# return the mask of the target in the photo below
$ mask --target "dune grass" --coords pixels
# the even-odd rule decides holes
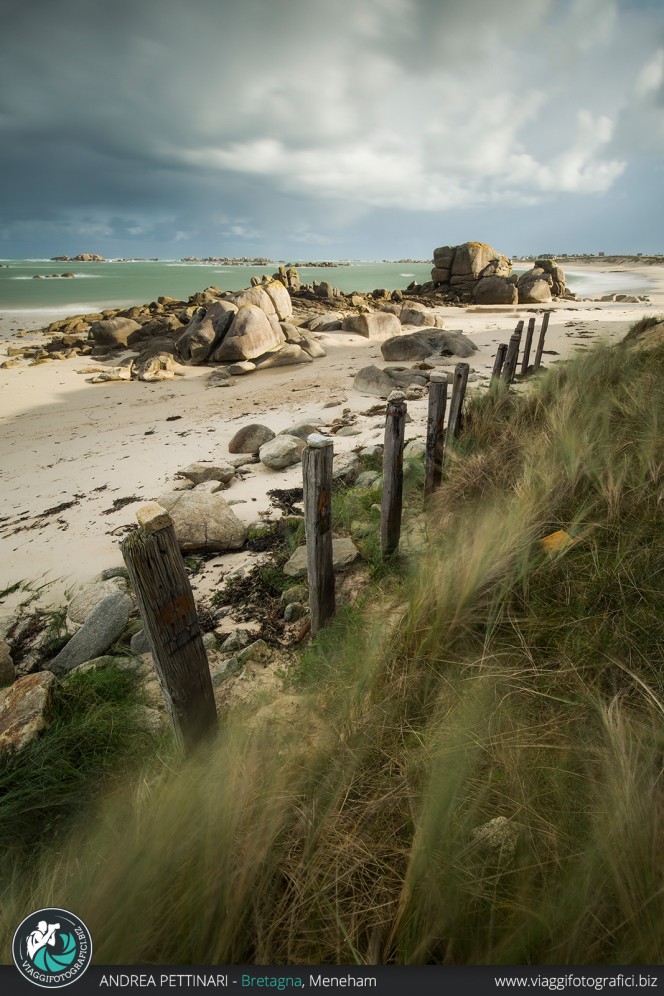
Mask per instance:
[[[659,963],[664,956],[664,891],[662,805],[664,610],[663,585],[664,350],[638,351],[626,347],[594,350],[541,376],[528,395],[515,396],[499,386],[468,404],[464,433],[447,462],[446,480],[429,510],[431,540],[415,574],[392,588],[386,576],[365,604],[340,614],[304,657],[298,669],[296,720],[282,723],[275,709],[262,721],[240,709],[227,718],[217,740],[194,757],[117,791],[88,827],[5,891],[0,922],[6,938],[25,910],[51,904],[73,909],[89,924],[100,963],[360,963],[513,964]],[[561,529],[576,541],[546,553],[539,540]],[[475,832],[496,817],[504,817],[492,839]]]

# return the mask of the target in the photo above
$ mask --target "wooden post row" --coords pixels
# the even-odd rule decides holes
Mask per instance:
[[[541,329],[535,356],[533,367],[534,372],[540,368],[545,338],[548,327],[550,316],[550,312],[545,312],[543,317]]]
[[[535,315],[529,319],[520,373],[521,373],[521,376],[525,376],[527,372],[535,326],[536,320]]]
[[[491,377],[490,385],[492,385],[499,380],[502,372],[508,347],[506,344],[500,344],[497,349],[497,350]]]
[[[335,613],[335,583],[333,565],[331,502],[333,463],[333,439],[318,433],[308,435],[307,444],[302,455],[307,563],[311,632],[313,637]]]
[[[208,662],[199,625],[192,591],[170,516],[158,503],[152,503],[137,511],[140,528],[130,533],[119,545],[137,598],[140,614],[152,652],[154,663],[176,738],[187,752],[204,736],[216,728],[217,716]]]
[[[453,380],[452,396],[450,406],[445,442],[445,449],[451,446],[458,435],[460,430],[462,407],[465,395],[469,373],[469,364],[465,363],[458,363],[455,368]]]
[[[502,378],[507,384],[511,384],[514,379],[518,358],[520,343],[524,325],[523,319],[518,322],[514,332],[510,338],[509,344],[502,373]]]
[[[446,412],[448,379],[446,373],[433,372],[430,377],[429,388],[427,430],[425,449],[425,464],[424,497],[426,498],[436,490],[440,484],[442,476],[444,441],[444,421]]]
[[[383,461],[383,487],[381,505],[381,518],[380,529],[382,558],[386,558],[395,553],[399,545],[401,526],[403,479],[403,454],[406,416],[407,410],[404,393],[400,391],[393,391],[388,398],[386,414]]]

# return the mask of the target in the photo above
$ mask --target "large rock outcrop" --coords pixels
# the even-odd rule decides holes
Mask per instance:
[[[546,303],[557,297],[565,296],[567,292],[566,282],[564,272],[554,259],[536,259],[534,266],[519,277],[518,284],[518,297],[519,303],[529,304]]]
[[[434,267],[431,272],[431,277],[434,284],[449,289],[455,288],[461,292],[472,296],[476,283],[486,277],[508,278],[511,274],[511,263],[507,258],[487,244],[476,242],[468,242],[460,245],[440,247],[434,250]]]
[[[447,293],[451,298],[483,305],[513,305],[519,303],[541,303],[566,294],[565,276],[562,270],[554,260],[546,259],[537,260],[533,269],[519,277],[512,273],[511,261],[486,243],[468,242],[457,246],[443,246],[434,250],[431,278],[434,288]]]

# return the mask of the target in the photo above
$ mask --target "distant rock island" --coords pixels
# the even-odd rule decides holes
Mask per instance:
[[[92,253],[82,253],[72,257],[65,255],[58,256],[50,258],[52,262],[105,262],[104,258],[100,255]]]

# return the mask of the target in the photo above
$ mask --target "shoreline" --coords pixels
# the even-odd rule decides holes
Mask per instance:
[[[380,342],[339,331],[322,335],[327,355],[310,365],[262,370],[223,389],[208,387],[211,367],[179,367],[176,379],[160,383],[124,382],[91,385],[77,372],[88,364],[84,357],[0,371],[0,491],[5,511],[0,522],[0,590],[22,580],[50,579],[53,583],[42,595],[43,604],[60,603],[65,590],[89,582],[104,569],[123,565],[118,543],[141,503],[154,499],[173,482],[175,473],[192,462],[228,457],[228,441],[241,425],[259,421],[277,432],[298,421],[319,417],[328,425],[348,407],[355,416],[356,435],[334,437],[335,453],[383,441],[383,418],[366,414],[379,400],[356,393],[352,385],[353,374],[366,364],[389,365],[382,360]],[[559,362],[598,341],[617,343],[635,320],[664,308],[664,266],[651,271],[650,303],[561,302],[553,307],[546,344],[546,363]],[[471,358],[471,390],[488,382],[497,345],[507,341],[516,321],[543,310],[532,306],[472,307],[437,306],[448,330],[461,329],[480,347]],[[255,463],[224,495],[247,526],[274,512],[268,490],[301,486],[300,465],[276,472]],[[261,555],[242,552],[212,557],[194,580],[194,591],[204,595],[218,584],[220,577]],[[428,399],[407,402],[412,421],[407,427],[406,440],[424,440]],[[45,321],[42,315],[21,338],[8,326],[14,322],[0,315],[0,327],[11,336],[3,345],[28,344]],[[26,594],[0,602],[0,620]],[[323,407],[336,395],[340,403],[334,407]]]

